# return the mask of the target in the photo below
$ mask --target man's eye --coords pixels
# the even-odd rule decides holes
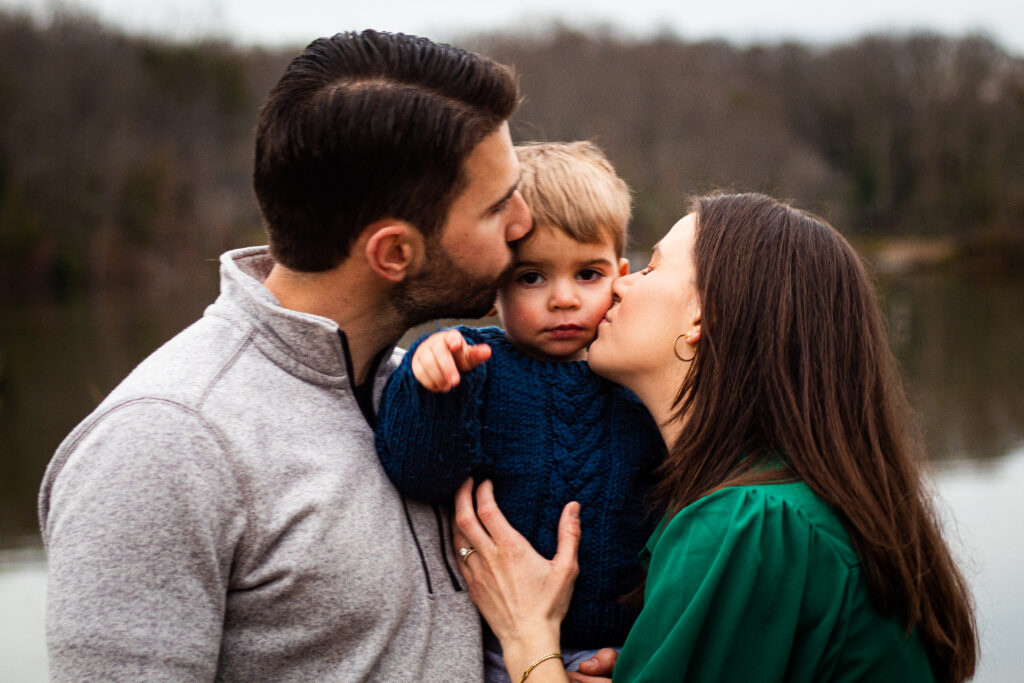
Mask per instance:
[[[525,285],[536,285],[543,281],[543,278],[538,272],[528,271],[519,275],[516,279],[519,282]]]
[[[591,269],[587,268],[580,271],[577,275],[577,279],[584,281],[592,281],[597,280],[603,277],[603,274],[599,271],[595,269]]]
[[[506,199],[493,207],[492,212],[494,214],[501,214],[504,210],[508,208],[511,199]]]

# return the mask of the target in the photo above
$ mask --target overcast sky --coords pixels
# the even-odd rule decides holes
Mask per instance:
[[[957,36],[980,30],[1014,53],[1024,56],[1024,0],[861,0],[857,2],[832,2],[828,0],[717,0],[698,2],[662,0],[500,0],[489,2],[465,0],[363,0],[169,0],[0,0],[0,7],[28,7],[44,16],[59,4],[89,8],[103,20],[131,29],[183,39],[211,35],[244,43],[304,45],[318,36],[367,27],[425,35],[445,41],[473,31],[544,27],[553,17],[580,28],[605,23],[624,35],[640,37],[667,30],[686,39],[722,38],[741,43],[795,39],[805,42],[826,43],[849,39],[868,32],[926,30]]]

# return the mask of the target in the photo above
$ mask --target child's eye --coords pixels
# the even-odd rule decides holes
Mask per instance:
[[[654,270],[653,266],[649,265],[642,270],[638,272],[641,276],[645,276]]]
[[[543,277],[540,273],[533,271],[526,271],[516,277],[516,281],[527,286],[537,285],[543,281]]]
[[[590,282],[603,278],[603,273],[595,269],[587,268],[578,272],[576,276],[578,280]]]

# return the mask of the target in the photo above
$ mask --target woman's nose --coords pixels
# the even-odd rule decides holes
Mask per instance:
[[[612,291],[614,300],[619,301],[625,293],[631,287],[635,280],[639,275],[639,271],[615,279],[612,285]]]
[[[506,242],[513,242],[521,238],[527,234],[532,227],[532,218],[528,207],[519,192],[515,191],[509,199],[510,203],[508,209],[508,223],[506,229]]]

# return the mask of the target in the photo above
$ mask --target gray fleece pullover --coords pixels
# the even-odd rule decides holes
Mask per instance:
[[[273,264],[263,247],[231,251],[221,258],[222,294],[202,318],[144,360],[63,442],[46,471],[40,496],[40,521],[49,560],[47,631],[51,676],[57,680],[114,680],[475,681],[482,677],[479,619],[456,569],[446,511],[402,499],[387,479],[376,457],[373,432],[353,395],[344,340],[331,320],[282,308],[261,283]],[[374,375],[373,401],[396,363],[397,352],[382,362]]]

